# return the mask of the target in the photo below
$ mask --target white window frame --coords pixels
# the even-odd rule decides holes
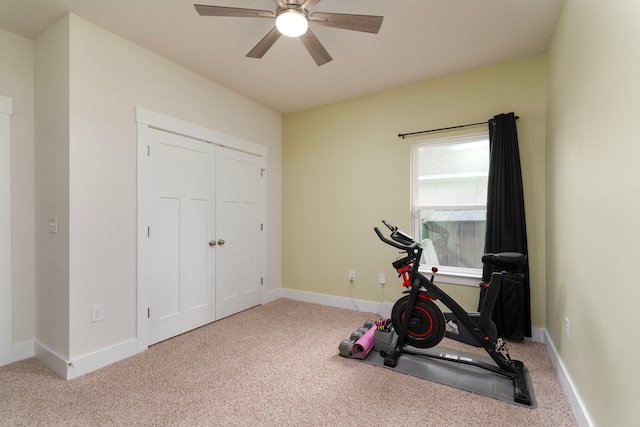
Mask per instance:
[[[418,165],[419,157],[417,154],[418,148],[428,145],[430,146],[459,144],[467,142],[474,142],[480,139],[489,139],[488,131],[447,137],[443,137],[417,141],[412,143],[411,156],[411,184],[410,188],[411,194],[411,231],[413,236],[419,236],[419,216],[418,211],[427,208],[431,208],[434,206],[417,206],[416,202],[418,199]],[[436,276],[440,282],[477,287],[482,278],[482,269],[465,268],[446,266],[438,266],[438,272]],[[428,276],[432,274],[432,266],[424,264],[419,267],[420,272]],[[442,206],[441,209],[452,208],[460,209],[469,208],[486,208],[486,202],[484,205],[468,206],[458,206],[452,207]]]

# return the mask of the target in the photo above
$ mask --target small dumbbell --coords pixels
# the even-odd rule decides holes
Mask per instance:
[[[364,324],[363,327],[367,329],[367,330],[374,326],[375,325],[375,321],[371,320],[367,320]]]
[[[347,357],[351,357],[354,341],[345,339],[340,342],[339,347],[339,352],[340,356]]]

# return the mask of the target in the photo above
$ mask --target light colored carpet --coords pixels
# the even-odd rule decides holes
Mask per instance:
[[[283,299],[251,309],[158,344],[135,356],[70,381],[63,380],[34,358],[0,367],[0,426],[308,426],[386,426],[409,425],[438,426],[575,426],[576,422],[543,345],[530,342],[508,343],[512,357],[524,361],[530,371],[539,408],[533,410],[338,356],[338,344],[366,321],[377,317],[372,314]],[[453,347],[459,343],[447,340],[441,344]]]

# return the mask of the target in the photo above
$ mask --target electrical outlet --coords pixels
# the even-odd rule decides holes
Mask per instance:
[[[569,339],[570,337],[570,322],[567,316],[564,319],[564,334],[566,339]]]
[[[91,323],[101,321],[104,319],[104,313],[103,306],[104,305],[100,304],[99,305],[95,305],[91,307]]]
[[[381,286],[385,286],[386,284],[386,274],[384,273],[379,273],[379,283]]]
[[[349,271],[349,280],[352,285],[355,281],[355,271]]]

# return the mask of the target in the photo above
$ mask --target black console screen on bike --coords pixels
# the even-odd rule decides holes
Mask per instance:
[[[391,236],[393,240],[403,244],[410,245],[414,243],[414,241],[412,237],[401,231],[397,230],[391,235]]]

